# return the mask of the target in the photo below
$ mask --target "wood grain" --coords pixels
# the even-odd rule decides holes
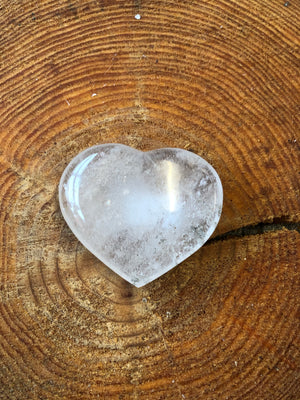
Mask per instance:
[[[296,400],[300,399],[299,348],[299,254],[300,250],[299,129],[300,92],[299,87],[299,30],[300,2],[293,0],[280,2],[261,0],[158,1],[4,0],[0,2],[0,294],[0,399],[197,399]],[[224,187],[224,205],[222,217],[212,240],[178,267],[141,289],[135,288],[118,277],[79,244],[66,225],[59,210],[57,187],[62,172],[72,157],[89,145],[118,141],[142,150],[171,146],[188,149],[206,158],[219,173]]]

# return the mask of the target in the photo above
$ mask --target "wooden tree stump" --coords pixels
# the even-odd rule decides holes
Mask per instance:
[[[282,1],[259,0],[162,1],[48,0],[40,1],[2,0],[0,4],[1,33],[0,42],[0,244],[0,399],[201,399],[298,400],[300,396],[299,363],[299,222],[300,218],[299,181],[299,30],[300,4],[298,0]],[[58,185],[61,174],[72,157],[88,146],[109,142],[120,142],[142,150],[171,146],[188,149],[206,158],[220,174],[224,189],[224,206],[221,220],[213,238],[201,249],[175,269],[141,289],[135,288],[114,274],[79,244],[63,220],[58,203]]]

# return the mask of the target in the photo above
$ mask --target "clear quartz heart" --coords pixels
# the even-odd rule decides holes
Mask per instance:
[[[59,200],[62,213],[67,223],[80,242],[98,258],[115,272],[137,287],[141,287],[167,272],[199,249],[208,239],[215,229],[221,214],[223,198],[222,186],[218,175],[211,165],[198,155],[185,150],[174,148],[166,148],[143,152],[121,144],[104,144],[91,147],[78,154],[69,164],[62,175],[59,187]]]

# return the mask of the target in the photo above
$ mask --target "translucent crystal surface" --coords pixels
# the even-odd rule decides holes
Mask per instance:
[[[66,168],[60,181],[59,192],[60,205],[64,218],[73,232],[86,248],[120,276],[138,287],[142,286],[162,275],[188,257],[203,245],[213,232],[220,218],[223,198],[221,181],[212,166],[199,156],[185,150],[174,148],[165,148],[146,152],[142,152],[121,144],[104,144],[91,147],[77,155]]]

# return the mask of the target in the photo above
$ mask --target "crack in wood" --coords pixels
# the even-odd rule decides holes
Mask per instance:
[[[219,241],[223,241],[228,239],[245,237],[246,236],[250,236],[263,234],[269,232],[274,232],[284,230],[284,229],[292,231],[296,231],[300,234],[300,223],[296,222],[291,222],[287,221],[282,218],[275,218],[270,222],[261,222],[257,224],[253,225],[247,225],[237,229],[226,232],[222,234],[216,236],[207,241],[206,245]]]

